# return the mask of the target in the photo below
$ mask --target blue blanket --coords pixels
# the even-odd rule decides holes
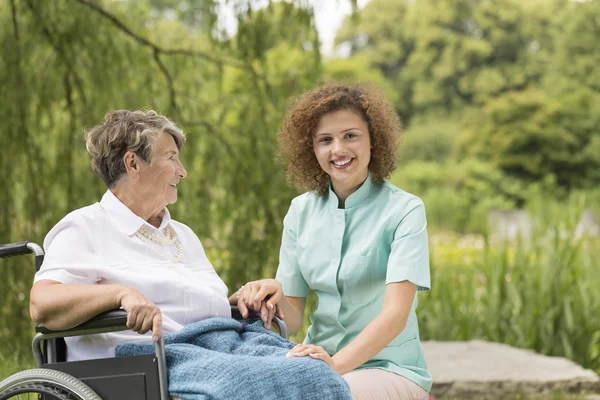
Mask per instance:
[[[324,362],[307,357],[297,358],[286,358],[285,354],[294,346],[291,342],[264,328],[261,320],[251,323],[241,323],[231,318],[210,318],[187,326],[178,333],[166,335],[164,339],[169,379],[169,395],[191,400],[210,399],[234,400],[239,399],[298,399],[304,400],[351,399],[347,383]],[[126,356],[150,354],[154,352],[154,344],[142,344],[129,343],[120,345],[116,349],[117,356]]]

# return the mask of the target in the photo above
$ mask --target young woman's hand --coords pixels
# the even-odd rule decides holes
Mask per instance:
[[[286,357],[302,357],[309,356],[312,358],[321,360],[328,364],[332,369],[341,375],[343,373],[338,366],[335,361],[321,346],[317,346],[312,344],[298,344],[287,353]]]
[[[264,324],[265,328],[269,329],[274,315],[277,314],[280,319],[284,319],[283,311],[278,304],[283,297],[282,286],[280,282],[274,279],[263,279],[246,283],[237,293],[237,305],[244,319],[248,317],[249,310],[253,310],[259,313]]]

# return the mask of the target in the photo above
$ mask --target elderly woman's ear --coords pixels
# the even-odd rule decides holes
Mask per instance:
[[[126,174],[133,178],[137,178],[140,172],[139,157],[135,153],[131,152],[126,152],[123,158],[123,162],[125,167]]]

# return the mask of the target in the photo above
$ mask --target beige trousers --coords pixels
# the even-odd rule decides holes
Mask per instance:
[[[425,390],[415,383],[408,379],[397,374],[379,369],[363,369],[352,371],[342,376],[350,386],[352,396],[354,400],[429,400],[429,394]]]
[[[353,371],[342,376],[348,383],[350,387],[352,396],[354,400],[429,400],[429,394],[422,388],[408,379],[394,373],[378,369],[364,369]],[[171,397],[172,400],[184,400],[175,397]]]

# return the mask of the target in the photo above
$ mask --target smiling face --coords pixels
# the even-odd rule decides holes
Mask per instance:
[[[187,175],[187,172],[179,159],[179,152],[174,139],[170,134],[162,132],[156,138],[154,143],[152,155],[150,163],[142,161],[140,166],[139,185],[141,191],[145,194],[144,198],[155,208],[159,210],[177,201],[177,183]]]
[[[344,109],[328,113],[322,116],[318,124],[313,137],[313,149],[321,168],[330,176],[333,187],[336,194],[344,193],[349,194],[358,188],[368,176],[371,153],[371,142],[367,123],[358,112],[348,109]]]

